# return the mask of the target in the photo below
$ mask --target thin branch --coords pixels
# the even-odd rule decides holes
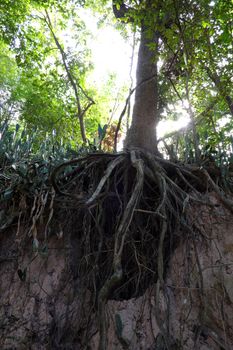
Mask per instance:
[[[132,16],[128,16],[129,12],[131,12],[133,9],[130,7],[126,5],[125,5],[124,1],[121,1],[119,4],[119,1],[113,0],[112,3],[113,12],[116,18],[119,19],[126,19],[128,23],[129,22],[133,22],[133,20]]]
[[[45,8],[45,14],[44,18],[54,39],[56,45],[61,55],[62,60],[67,76],[74,91],[77,107],[78,112],[77,114],[79,121],[81,134],[83,142],[86,143],[87,140],[86,135],[83,117],[88,108],[95,102],[92,99],[91,101],[85,109],[83,111],[82,109],[79,96],[78,88],[80,88],[81,87],[77,85],[68,65],[66,55],[53,29],[52,23],[49,14],[47,10]],[[83,93],[84,93],[84,89],[81,89]]]
[[[227,95],[226,89],[223,85],[220,78],[217,74],[218,73],[213,73],[210,68],[205,65],[204,67],[209,77],[212,81],[222,97],[224,98],[229,108],[229,110],[232,116],[233,116],[233,101],[230,95],[228,93]]]

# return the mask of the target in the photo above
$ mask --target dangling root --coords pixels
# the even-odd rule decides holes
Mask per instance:
[[[57,205],[68,208],[73,214],[73,220],[77,228],[75,234],[79,238],[82,251],[79,272],[81,278],[86,281],[86,286],[97,293],[98,314],[100,338],[99,349],[103,350],[107,349],[107,320],[105,314],[105,306],[108,299],[125,299],[141,295],[153,283],[157,282],[157,297],[156,312],[157,322],[169,350],[170,342],[167,330],[163,326],[159,316],[159,290],[163,288],[166,269],[171,254],[184,234],[192,225],[189,220],[188,210],[190,201],[196,201],[206,205],[215,206],[202,198],[209,184],[216,191],[215,184],[207,172],[197,167],[185,166],[169,162],[139,149],[134,149],[127,153],[115,154],[94,154],[62,164],[52,174],[51,182],[57,194]],[[71,171],[66,172],[67,166],[72,166]],[[233,207],[227,202],[229,210]]]
[[[111,277],[107,280],[105,282],[99,293],[98,300],[99,325],[100,333],[100,342],[99,349],[102,350],[106,349],[107,345],[106,327],[105,306],[106,303],[111,291],[120,283],[123,275],[122,264],[122,255],[127,232],[133,218],[134,212],[141,195],[143,183],[144,176],[143,167],[143,161],[137,158],[135,151],[132,151],[130,155],[131,155],[131,161],[132,165],[136,170],[136,183],[133,189],[132,194],[129,200],[124,213],[120,222],[118,228],[116,232],[114,245],[113,268],[113,273]]]

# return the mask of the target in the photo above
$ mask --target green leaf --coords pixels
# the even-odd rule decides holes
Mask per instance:
[[[206,21],[202,21],[202,27],[204,28],[208,28],[210,25],[210,23]]]

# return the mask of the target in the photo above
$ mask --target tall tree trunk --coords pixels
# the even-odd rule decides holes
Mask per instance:
[[[137,86],[135,96],[135,101],[132,118],[132,125],[128,131],[124,146],[125,150],[132,147],[139,147],[158,154],[157,145],[156,128],[158,121],[158,90],[157,67],[158,36],[158,32],[155,32],[152,38],[149,33],[148,29],[142,24],[140,45],[139,49],[137,67],[136,80]]]

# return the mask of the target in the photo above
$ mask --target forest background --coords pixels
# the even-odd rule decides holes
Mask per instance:
[[[102,79],[93,75],[93,66],[92,53],[87,45],[93,36],[87,24],[88,12],[96,22],[92,27],[98,26],[110,30],[111,26],[119,30],[126,41],[137,51],[139,36],[137,25],[140,15],[131,23],[126,19],[122,22],[114,18],[110,2],[46,1],[23,1],[19,3],[8,1],[1,1],[1,16],[1,69],[0,73],[1,95],[1,157],[6,158],[13,163],[19,160],[22,155],[30,156],[55,152],[77,151],[84,148],[101,149],[102,141],[105,137],[107,126],[112,139],[120,116],[123,121],[118,127],[125,133],[129,127],[132,108],[133,89],[136,83],[132,76],[132,63],[128,57],[128,78],[119,82],[115,72],[108,72]],[[158,106],[159,120],[179,121],[181,127],[189,122],[188,127],[170,135],[160,141],[159,147],[167,158],[193,162],[201,154],[217,161],[218,165],[225,164],[232,158],[232,115],[233,111],[232,94],[232,5],[230,1],[201,1],[181,4],[174,2],[173,14],[169,10],[169,0],[161,11],[159,29],[161,36],[157,54],[159,65],[158,79],[159,93]],[[172,18],[180,5],[182,16],[177,23],[172,23]],[[144,2],[134,2],[130,5],[138,7],[138,14]],[[108,147],[108,140],[104,143],[109,151],[114,149],[114,140]],[[123,44],[118,50],[125,49]],[[127,54],[131,56],[131,48]]]

